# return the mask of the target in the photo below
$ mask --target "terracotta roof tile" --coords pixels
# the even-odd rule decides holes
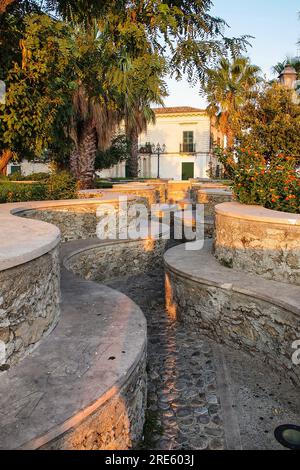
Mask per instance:
[[[153,110],[155,113],[156,114],[175,114],[190,113],[194,113],[205,112],[205,110],[203,109],[192,107],[186,106],[182,106],[180,107],[169,107],[157,108],[153,108]]]

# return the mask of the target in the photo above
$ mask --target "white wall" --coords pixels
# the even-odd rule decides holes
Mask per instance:
[[[22,175],[26,176],[30,175],[34,173],[49,173],[50,169],[49,164],[42,163],[30,162],[26,160],[21,161],[20,163],[16,162],[11,162],[8,164],[7,171],[8,176],[11,172],[11,167],[17,165],[17,166],[21,165],[21,171]]]
[[[208,176],[210,144],[210,118],[204,113],[197,114],[157,116],[156,124],[149,125],[147,132],[140,136],[140,145],[144,145],[147,142],[154,144],[160,143],[166,145],[166,153],[160,157],[160,177],[180,180],[182,176],[182,162],[194,162],[194,178],[207,178]],[[180,146],[183,142],[183,131],[194,131],[194,142],[196,145],[196,154],[180,154]],[[151,158],[151,177],[157,177],[157,158],[154,154]],[[140,176],[149,176],[143,174]]]
[[[105,169],[97,172],[97,176],[99,176],[101,178],[124,178],[126,175],[126,168],[125,170],[126,165],[125,162],[122,162],[109,169]]]
[[[180,150],[180,146],[183,142],[183,131],[194,131],[194,140],[196,144],[196,152],[201,153],[209,153],[210,149],[210,118],[204,114],[200,114],[198,115],[183,115],[157,116],[156,124],[150,124],[147,131],[148,132],[140,136],[140,143],[143,144],[146,142],[165,144],[167,153],[172,154],[178,154]]]
[[[175,154],[171,155],[164,155],[160,157],[160,177],[170,179],[181,180],[182,176],[182,162],[190,162],[194,163],[194,178],[208,178],[207,172],[209,165],[209,154],[204,155],[188,156],[179,156]],[[158,166],[157,157],[152,155],[151,160],[151,178],[156,178],[157,176]]]
[[[166,153],[160,157],[160,177],[163,178],[181,180],[182,174],[182,162],[194,162],[194,178],[208,178],[210,143],[210,135],[211,129],[209,116],[202,112],[193,114],[175,115],[158,115],[155,124],[149,125],[147,132],[141,135],[139,141],[141,147],[147,142],[154,144],[158,143],[166,145]],[[149,178],[157,178],[157,156],[153,155],[150,157],[146,155],[140,155],[139,170],[140,177]],[[196,154],[180,154],[180,146],[183,142],[183,131],[194,131],[194,141],[196,145]],[[97,173],[102,178],[125,177],[126,171],[124,162],[112,168]]]

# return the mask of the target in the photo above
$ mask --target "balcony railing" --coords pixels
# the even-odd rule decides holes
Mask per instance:
[[[180,144],[180,153],[196,153],[196,144],[194,143],[184,143]]]

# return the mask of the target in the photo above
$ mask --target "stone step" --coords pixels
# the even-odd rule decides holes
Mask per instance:
[[[202,250],[192,251],[190,245],[188,252],[183,244],[171,249],[165,254],[165,265],[168,279],[167,304],[172,307],[172,312],[190,328],[208,336],[212,339],[238,349],[242,349],[283,372],[295,383],[300,385],[300,367],[294,364],[292,358],[294,352],[293,343],[300,338],[300,288],[296,286],[265,279],[257,275],[243,272],[221,265],[212,254],[212,242],[207,242]]]
[[[146,321],[140,308],[126,296],[105,286],[80,279],[62,267],[62,283],[61,318],[55,330],[28,356],[20,363],[6,372],[0,373],[0,449],[127,449],[141,438],[146,404]],[[71,253],[67,243],[63,248],[63,256]],[[84,245],[81,241],[82,250]]]

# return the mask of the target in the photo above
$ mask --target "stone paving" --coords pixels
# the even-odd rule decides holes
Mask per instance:
[[[188,332],[183,325],[169,317],[164,307],[164,272],[154,272],[150,274],[143,274],[112,281],[107,284],[124,293],[135,301],[142,309],[147,318],[149,343],[148,348],[148,421],[146,426],[145,447],[153,449],[166,450],[203,450],[207,449],[214,450],[224,449],[225,445],[220,405],[217,393],[216,374],[213,363],[213,355],[209,341],[195,333]]]

